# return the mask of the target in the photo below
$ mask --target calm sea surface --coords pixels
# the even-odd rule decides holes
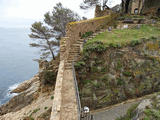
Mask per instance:
[[[27,80],[34,76],[38,71],[38,63],[34,61],[33,60],[33,59],[38,58],[37,49],[29,47],[29,44],[32,40],[28,37],[29,31],[30,33],[29,29],[25,28],[24,29],[20,28],[0,28],[0,105],[3,104],[9,100],[14,94],[9,94],[9,92],[17,86],[17,85],[25,80]]]

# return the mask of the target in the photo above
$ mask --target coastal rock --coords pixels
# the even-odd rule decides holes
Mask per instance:
[[[28,105],[32,103],[33,100],[37,98],[38,94],[38,91],[40,84],[39,80],[37,75],[35,76],[30,80],[28,82],[26,81],[20,85],[16,89],[11,92],[14,93],[19,93],[18,95],[13,97],[10,101],[0,107],[0,115],[2,115],[6,114],[10,112],[17,111]]]
[[[33,83],[37,81],[38,81],[38,75],[35,75],[34,77],[29,80],[27,80],[22,83],[15,89],[10,92],[12,93],[20,93],[28,89],[32,84]]]

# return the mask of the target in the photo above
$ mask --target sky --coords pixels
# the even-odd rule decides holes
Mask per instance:
[[[21,27],[30,27],[31,24],[36,21],[43,21],[43,15],[47,12],[52,10],[53,6],[55,6],[56,3],[60,2],[64,5],[63,6],[71,9],[78,13],[80,16],[84,16],[90,18],[92,18],[94,15],[94,9],[89,10],[85,11],[80,9],[79,7],[80,3],[84,0],[0,0],[0,27]],[[121,4],[120,3],[121,0],[109,0],[110,5],[111,7],[117,4]]]

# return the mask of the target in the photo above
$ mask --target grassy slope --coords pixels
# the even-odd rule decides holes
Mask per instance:
[[[160,28],[155,27],[148,25],[143,25],[139,28],[141,29],[124,29],[122,30],[118,29],[114,30],[111,32],[109,32],[107,31],[98,35],[94,38],[92,40],[88,41],[88,44],[92,43],[96,41],[100,41],[106,44],[107,45],[108,45],[112,43],[113,43],[121,45],[125,45],[133,40],[140,40],[140,38],[149,38],[153,36],[155,37],[160,36]]]

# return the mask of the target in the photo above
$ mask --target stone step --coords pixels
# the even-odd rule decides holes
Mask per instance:
[[[99,33],[94,33],[93,36],[97,36],[98,34]]]
[[[74,56],[72,57],[68,57],[67,61],[75,61],[81,56]]]
[[[78,53],[71,53],[68,55],[80,55],[80,52],[76,52]]]
[[[72,66],[65,66],[65,69],[69,70],[72,69]]]
[[[73,59],[77,57],[79,57],[79,56],[75,54],[76,55],[70,55],[69,54],[68,59]]]
[[[60,47],[65,47],[67,45],[65,44],[60,44]]]
[[[73,48],[80,48],[80,45],[76,46],[70,47]]]
[[[66,47],[60,47],[60,49],[66,49]]]
[[[70,52],[77,52],[81,49],[79,48],[73,48],[68,51]]]
[[[75,61],[75,57],[74,59],[72,58],[68,58],[67,61],[69,63],[71,63]]]
[[[65,52],[67,50],[60,50],[60,52]]]
[[[84,40],[81,41],[77,40],[76,43],[78,44],[80,44],[84,43]]]
[[[81,45],[84,44],[84,41],[77,41],[77,44]]]
[[[72,63],[65,63],[65,69],[72,69]]]
[[[69,56],[71,53],[71,55],[75,55],[80,53],[80,51],[76,51],[78,52],[69,52]]]
[[[73,48],[73,47],[69,49],[69,52],[76,51],[80,49],[81,48]]]
[[[80,57],[81,56],[69,56],[67,60],[74,60]]]
[[[81,49],[79,48],[73,48],[69,50],[69,54],[71,52],[77,52]]]
[[[62,38],[66,39],[70,38],[66,36]]]
[[[71,46],[72,47],[79,47],[80,45],[80,43],[76,43]]]
[[[68,61],[68,63],[64,66],[67,67],[72,67],[72,63],[76,61]]]

